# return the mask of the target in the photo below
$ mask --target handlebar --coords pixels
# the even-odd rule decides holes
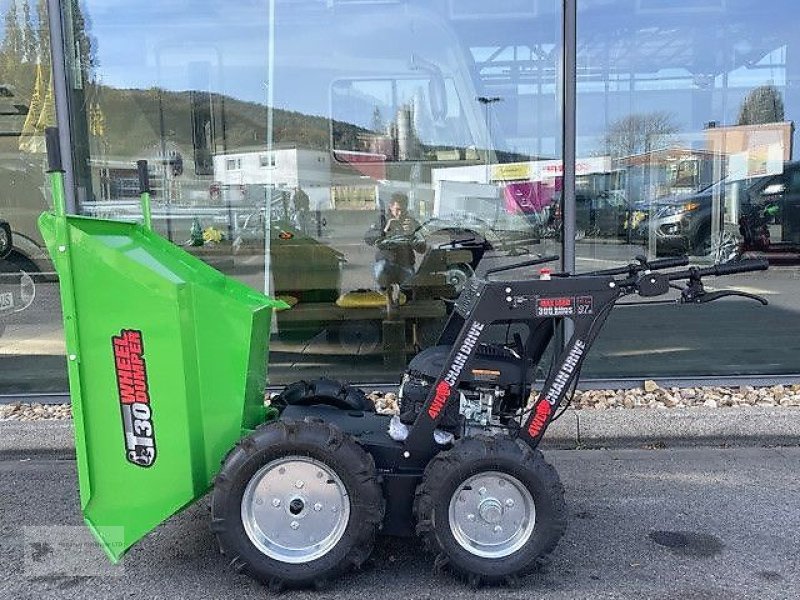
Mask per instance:
[[[764,259],[747,259],[732,263],[728,263],[716,265],[706,268],[698,268],[694,267],[687,270],[674,273],[667,274],[667,278],[671,281],[689,278],[697,278],[707,276],[721,276],[739,273],[767,270],[769,266],[769,262]]]
[[[657,270],[677,267],[686,266],[690,263],[688,256],[681,256],[679,257],[675,257],[660,259],[656,259],[648,262],[647,265],[650,270]]]
[[[709,270],[713,271],[712,275],[724,275],[745,272],[767,270],[769,266],[768,260],[764,259],[747,259],[736,262],[720,264],[710,268]]]
[[[632,263],[626,266],[600,270],[582,274],[584,275],[621,275],[625,274],[630,275],[643,271],[650,270],[650,271],[685,266],[689,265],[689,259],[686,255],[678,257],[673,257],[648,261],[644,256],[636,256],[637,263]]]

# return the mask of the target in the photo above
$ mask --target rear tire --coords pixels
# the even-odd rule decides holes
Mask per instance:
[[[222,551],[235,569],[277,590],[287,587],[324,586],[327,581],[351,567],[359,567],[372,552],[375,537],[383,519],[384,503],[373,460],[357,443],[333,425],[315,422],[278,421],[264,426],[239,442],[226,459],[215,483],[212,501],[212,526]]]
[[[563,488],[555,469],[546,462],[538,450],[532,450],[522,442],[506,437],[466,437],[457,442],[452,449],[439,454],[428,464],[421,484],[417,489],[414,505],[417,529],[427,548],[437,554],[435,565],[445,565],[474,585],[514,582],[518,577],[535,571],[555,548],[566,528],[567,519]]]

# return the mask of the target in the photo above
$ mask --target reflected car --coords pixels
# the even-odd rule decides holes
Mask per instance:
[[[508,217],[508,222],[497,221],[493,224],[471,214],[461,214],[429,218],[420,225],[420,232],[427,239],[434,238],[435,242],[461,247],[470,246],[473,253],[472,267],[475,269],[486,251],[495,250],[513,255],[530,253],[530,245],[540,243],[537,234],[523,217],[518,217],[515,221]]]
[[[632,209],[622,194],[605,191],[596,192],[592,191],[576,189],[576,227],[578,234],[588,237],[623,237],[625,233],[625,227]]]
[[[0,220],[5,223],[13,240],[10,251],[12,255],[33,263],[37,271],[52,271],[52,267],[37,225],[39,215],[50,208],[44,192],[45,179],[41,167],[21,158],[16,160],[12,159],[4,159],[0,165]]]
[[[736,209],[737,223],[726,227],[720,222],[720,230],[744,251],[751,250],[769,251],[780,246],[800,245],[800,162],[785,163],[783,173],[741,180],[725,179],[696,193],[662,200],[648,204],[641,203],[637,211],[642,217],[636,229],[636,237],[647,240],[651,233],[655,236],[657,254],[663,255],[687,253],[702,256],[712,253],[712,207],[717,197],[723,222],[726,210]],[[759,210],[765,207],[773,207],[768,210]],[[753,233],[759,228],[761,233]]]
[[[576,192],[576,239],[591,238],[625,238],[629,236],[629,231],[636,231],[630,224],[635,208],[628,203],[623,194],[616,192],[583,190],[579,188]],[[561,210],[560,203],[556,202],[553,206],[549,225],[560,240],[561,222]]]
[[[6,258],[11,252],[13,248],[13,237],[11,228],[8,222],[0,219],[0,259]]]

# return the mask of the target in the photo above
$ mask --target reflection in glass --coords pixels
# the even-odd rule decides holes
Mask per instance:
[[[0,391],[7,394],[66,390],[66,371],[61,329],[58,289],[53,271],[36,224],[37,218],[49,205],[45,190],[45,158],[44,129],[55,124],[55,106],[50,56],[46,1],[15,0],[4,4],[0,12],[3,31],[0,46]],[[76,50],[83,51],[82,39],[77,39]]]
[[[781,325],[797,322],[793,275],[781,265],[800,263],[800,197],[793,196],[795,115],[800,108],[792,82],[797,78],[795,38],[790,32],[794,5],[788,2],[771,3],[769,11],[753,3],[725,2],[660,3],[623,0],[602,3],[585,0],[578,3],[578,157],[605,158],[607,169],[578,182],[577,262],[579,270],[588,271],[623,262],[640,253],[650,257],[688,254],[695,264],[736,261],[744,257],[768,257],[773,267],[767,272],[742,278],[733,285],[767,294],[773,306],[758,316],[749,305],[730,300],[712,320],[706,313],[649,307],[615,312],[594,356],[587,363],[587,375],[612,377],[634,372],[643,377],[776,372],[795,372],[800,365],[788,339],[798,333]]]
[[[337,296],[309,295],[273,278],[276,292],[298,300],[293,310],[278,314],[278,333],[272,344],[273,358],[311,376],[322,373],[356,380],[385,379],[402,370],[409,356],[435,341],[454,300],[472,273],[520,254],[543,251],[559,244],[555,211],[561,191],[554,170],[560,168],[556,94],[558,2],[542,2],[521,11],[519,2],[500,2],[489,16],[484,6],[410,1],[398,3],[303,2],[277,3],[274,25],[274,67],[270,83],[276,106],[291,111],[302,127],[287,132],[276,119],[271,132],[278,153],[287,142],[309,158],[297,163],[297,178],[310,199],[311,228],[305,231],[317,243],[316,255],[291,282],[296,287],[308,276],[305,271],[334,251],[340,262]],[[318,137],[319,117],[326,119],[326,139]]]
[[[215,4],[208,2],[112,3],[90,0],[62,3],[67,29],[69,87],[77,200],[82,214],[139,220],[135,161],[150,162],[155,230],[231,276],[295,304],[277,317],[270,357],[272,383],[323,374],[358,381],[394,379],[403,359],[434,342],[451,303],[471,274],[527,253],[560,254],[562,219],[560,4],[557,0],[476,2],[265,0]],[[578,4],[577,266],[583,272],[621,263],[640,253],[658,257],[688,251],[695,262],[727,261],[750,255],[769,256],[774,269],[738,283],[770,293],[771,321],[729,302],[725,324],[710,327],[701,313],[681,313],[681,328],[669,311],[615,313],[586,371],[591,376],[798,372],[794,266],[800,256],[800,185],[794,153],[798,68],[794,2],[781,0],[765,5],[728,1],[581,0]],[[11,390],[66,388],[56,285],[34,221],[45,207],[42,128],[55,122],[44,0],[5,2],[0,50],[0,184],[0,248],[10,238],[13,251],[0,260],[4,288],[0,292],[0,383]],[[424,246],[396,299],[380,294],[374,247],[365,242],[366,233],[387,219],[392,196],[403,194]]]

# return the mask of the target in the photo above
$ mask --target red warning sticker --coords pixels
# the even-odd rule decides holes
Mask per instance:
[[[570,316],[575,314],[575,301],[574,297],[552,297],[550,298],[538,298],[536,302],[536,317]]]

